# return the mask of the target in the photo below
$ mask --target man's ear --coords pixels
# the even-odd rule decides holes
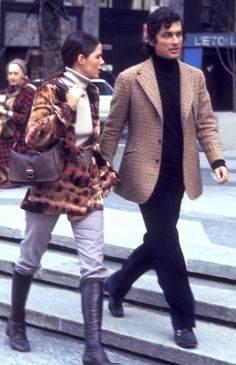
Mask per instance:
[[[147,38],[147,42],[150,46],[154,47],[155,45],[154,41],[150,39],[150,37]]]

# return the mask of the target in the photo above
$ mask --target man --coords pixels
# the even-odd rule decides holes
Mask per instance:
[[[198,150],[196,139],[200,143],[217,178],[220,185],[228,180],[228,172],[221,149],[215,121],[203,74],[200,70],[185,64],[178,60],[181,54],[184,36],[183,24],[178,14],[166,7],[162,7],[149,15],[147,23],[147,50],[150,57],[145,62],[127,69],[118,76],[115,86],[110,114],[106,123],[101,141],[101,150],[104,157],[111,162],[115,154],[119,138],[126,121],[128,121],[128,136],[126,146],[120,167],[120,181],[115,191],[124,198],[138,203],[147,229],[143,243],[133,251],[121,269],[109,277],[104,286],[109,294],[109,308],[113,316],[120,317],[124,315],[122,301],[135,280],[151,268],[156,271],[159,283],[169,304],[174,336],[177,345],[187,348],[197,347],[197,340],[193,330],[195,323],[194,300],[189,284],[185,262],[179,243],[177,225],[183,195],[185,190],[190,199],[196,199],[202,192]]]

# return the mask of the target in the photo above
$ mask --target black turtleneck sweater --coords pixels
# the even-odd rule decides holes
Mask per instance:
[[[161,98],[163,113],[163,139],[162,158],[161,171],[173,176],[182,176],[183,172],[182,170],[183,162],[183,137],[181,120],[180,99],[180,75],[178,61],[165,59],[156,55],[152,55],[156,77]],[[211,168],[215,169],[220,166],[226,166],[225,160],[220,159],[213,162]]]
[[[179,66],[177,60],[170,60],[162,58],[154,54],[153,59],[157,81],[162,103],[163,115],[163,136],[162,159],[162,171],[167,169],[175,175],[182,175],[183,149],[183,138],[181,121],[180,100],[180,77]]]

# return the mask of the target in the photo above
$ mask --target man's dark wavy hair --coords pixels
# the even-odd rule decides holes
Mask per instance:
[[[180,21],[182,26],[183,36],[185,38],[185,34],[184,25],[181,18],[179,14],[172,9],[168,7],[160,7],[149,15],[147,22],[147,36],[146,43],[144,48],[145,52],[147,55],[151,55],[155,53],[155,51],[154,47],[149,44],[148,41],[155,43],[156,34],[161,30],[162,24],[166,29],[170,28],[173,22],[175,22]]]

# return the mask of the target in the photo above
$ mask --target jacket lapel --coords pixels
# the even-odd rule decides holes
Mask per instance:
[[[140,84],[147,96],[153,104],[157,111],[159,115],[161,120],[163,121],[163,115],[161,99],[158,87],[154,68],[153,63],[151,58],[142,64],[137,72],[137,80]],[[194,88],[192,75],[191,68],[187,67],[183,62],[179,61],[180,73],[180,94],[181,112],[181,116],[182,124],[184,125],[191,110],[193,101],[194,93],[193,95]]]
[[[184,126],[188,116],[191,111],[193,102],[194,92],[194,87],[193,82],[192,73],[191,69],[184,64],[180,61],[179,60],[180,74],[180,89],[181,117],[182,125]]]
[[[156,77],[152,60],[150,58],[141,65],[137,73],[137,80],[140,84],[147,96],[153,104],[157,111],[159,115],[161,120],[163,121],[163,116],[161,100],[159,91],[157,83]]]

